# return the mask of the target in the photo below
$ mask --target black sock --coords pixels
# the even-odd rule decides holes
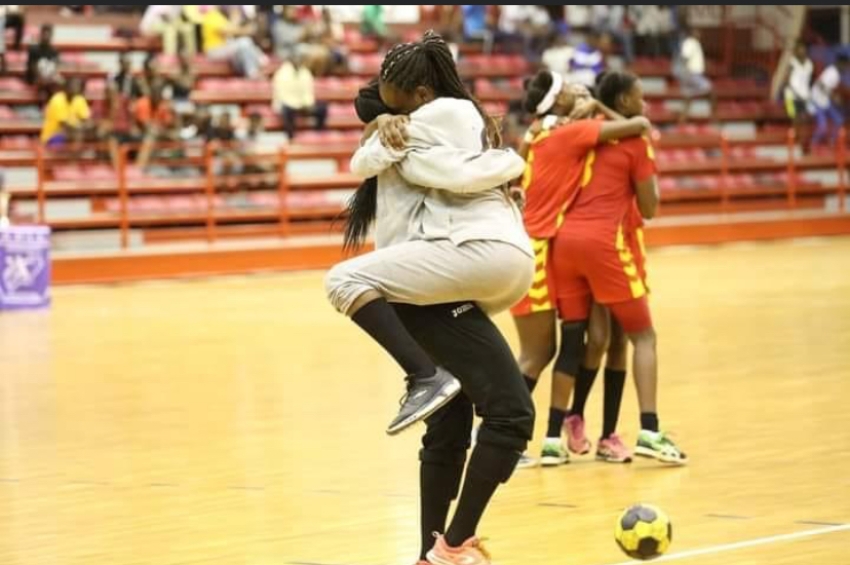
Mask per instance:
[[[462,492],[453,519],[445,535],[446,541],[450,547],[456,548],[475,535],[480,520],[498,486],[509,478],[519,459],[519,453],[479,443],[472,453],[467,470]]]
[[[526,375],[523,375],[525,383],[529,391],[533,393],[537,385],[538,381]]]
[[[617,427],[623,393],[625,385],[626,371],[622,370],[614,370],[606,368],[604,376],[604,405],[602,439],[606,439],[615,433]]]
[[[432,360],[411,336],[390,304],[385,299],[381,298],[369,303],[352,316],[352,320],[384,348],[396,361],[408,375],[423,377],[433,376],[436,371],[436,366]]]
[[[659,421],[657,413],[641,413],[640,417],[641,425],[641,429],[646,431],[657,432],[659,431]]]
[[[583,418],[586,403],[596,378],[598,372],[598,368],[594,369],[588,369],[582,366],[579,371],[576,381],[572,407],[570,411],[570,415],[577,415]]]
[[[564,420],[567,416],[567,412],[553,407],[550,407],[547,433],[546,438],[558,438],[561,436],[561,432]]]
[[[425,561],[427,554],[433,547],[435,542],[434,532],[444,533],[451,503],[457,496],[463,474],[464,464],[454,466],[423,463],[420,467],[421,550],[420,560]]]

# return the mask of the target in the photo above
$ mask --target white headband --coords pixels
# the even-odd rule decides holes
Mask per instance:
[[[543,115],[549,112],[555,104],[558,96],[563,88],[564,81],[561,75],[557,73],[551,73],[551,74],[553,80],[552,85],[548,92],[537,106],[537,115]]]

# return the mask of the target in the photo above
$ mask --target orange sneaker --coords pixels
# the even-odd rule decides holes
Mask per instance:
[[[474,537],[466,541],[458,548],[453,548],[448,545],[444,536],[438,535],[434,548],[427,555],[428,560],[431,565],[491,565],[491,558],[489,554],[483,547],[480,540]]]

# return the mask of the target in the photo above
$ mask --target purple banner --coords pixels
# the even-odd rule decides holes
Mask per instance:
[[[50,228],[37,226],[27,227],[14,227],[0,228],[0,310],[26,309],[41,308],[50,306]]]

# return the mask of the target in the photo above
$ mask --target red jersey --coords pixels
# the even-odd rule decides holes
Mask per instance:
[[[598,144],[602,123],[597,120],[583,120],[540,133],[531,145],[523,178],[523,187],[526,192],[526,202],[524,212],[524,221],[527,233],[533,238],[542,239],[552,239],[557,232],[564,212],[576,196],[586,156]]]
[[[654,151],[648,139],[640,137],[602,144],[588,153],[578,193],[565,216],[565,229],[585,231],[597,230],[607,232],[615,230],[621,225],[629,231],[642,227],[642,220],[636,206],[635,184],[648,180],[657,172]]]

